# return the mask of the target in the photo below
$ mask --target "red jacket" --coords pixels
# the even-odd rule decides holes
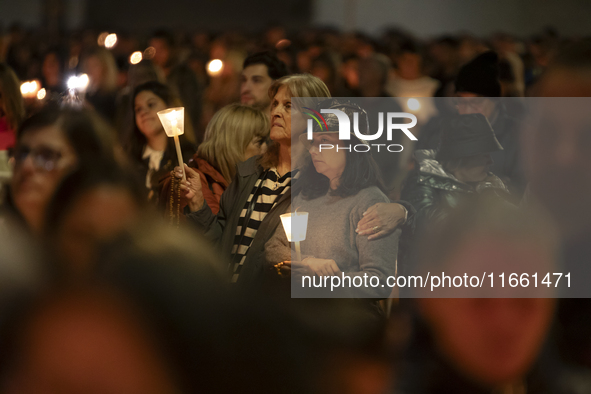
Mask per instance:
[[[222,194],[228,186],[228,182],[224,178],[221,173],[217,171],[214,167],[205,160],[199,157],[195,154],[189,164],[187,165],[199,173],[202,186],[202,191],[206,202],[214,214],[217,214],[219,210],[219,202]],[[172,211],[172,216],[176,217],[177,212],[180,212],[182,217],[182,211],[186,204],[182,204],[177,208],[178,197],[172,195],[171,184],[171,175],[169,174],[161,180],[161,190],[160,197],[161,205],[165,210],[165,214],[170,214]]]
[[[0,150],[7,150],[15,145],[16,139],[16,133],[11,129],[6,120],[6,117],[2,117],[0,120]]]

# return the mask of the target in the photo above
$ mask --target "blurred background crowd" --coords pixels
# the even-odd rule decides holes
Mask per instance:
[[[366,160],[346,156],[343,173],[364,184],[353,192],[326,184],[320,194],[333,190],[346,202],[374,187],[373,203],[357,213],[366,217],[351,225],[352,249],[371,249],[380,242],[394,248],[390,273],[409,274],[419,262],[464,268],[479,260],[508,269],[531,266],[581,273],[573,281],[583,288],[591,278],[587,268],[591,253],[591,160],[591,136],[585,98],[591,96],[591,43],[588,38],[563,34],[550,26],[531,35],[451,33],[428,37],[394,26],[377,35],[347,29],[271,24],[257,32],[228,29],[222,31],[173,28],[134,31],[118,28],[65,30],[59,23],[33,28],[16,23],[0,30],[0,392],[13,393],[433,393],[591,393],[591,332],[589,299],[513,298],[398,299],[395,291],[390,299],[292,299],[289,295],[291,246],[283,239],[278,214],[289,212],[290,198],[318,199],[312,180],[329,173],[309,157],[297,179],[292,163],[297,109],[291,109],[291,97],[383,98],[367,111],[370,125],[378,111],[405,111],[419,117],[418,141],[398,140],[404,151],[395,157],[374,155]],[[156,113],[168,107],[185,107],[185,127],[179,143],[187,179],[180,175],[174,142],[166,135]],[[540,124],[524,127],[525,97],[578,97],[579,101],[541,102]],[[318,276],[333,271],[324,259],[305,266]],[[350,101],[323,102],[344,112],[357,109]],[[316,137],[304,153],[318,155]],[[356,256],[362,271],[365,253]],[[283,248],[276,258],[276,242]]]

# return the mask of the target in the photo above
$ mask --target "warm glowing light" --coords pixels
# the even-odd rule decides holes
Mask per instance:
[[[38,81],[34,80],[32,81],[27,81],[21,84],[20,88],[22,96],[25,98],[29,98],[34,97],[36,96],[40,88],[40,85]]]
[[[79,76],[72,76],[68,79],[67,84],[68,88],[73,90],[84,91],[88,86],[89,82],[89,78],[87,74],[82,74]]]
[[[171,108],[157,112],[159,118],[168,137],[172,137],[184,134],[184,107],[177,107],[175,108]]]
[[[291,41],[287,39],[282,39],[276,43],[276,49],[278,50],[282,50],[290,46],[291,45]]]
[[[117,36],[115,33],[111,33],[110,35],[109,33],[105,39],[105,47],[111,49],[109,48],[113,48],[116,45],[117,41]]]
[[[129,59],[129,62],[132,64],[137,64],[142,61],[143,55],[142,57],[142,52],[137,51],[132,53]]]
[[[28,94],[29,92],[29,82],[24,82],[23,84],[22,82],[20,89],[23,96]]]
[[[295,242],[304,241],[306,237],[308,218],[308,212],[296,212],[280,215],[282,223],[284,229],[289,242]]]
[[[43,88],[39,90],[37,94],[37,99],[39,100],[43,100],[46,96],[46,90],[47,89]]]
[[[411,98],[407,100],[407,105],[410,111],[418,111],[421,107],[420,101],[415,98]]]
[[[109,34],[108,32],[104,32],[99,34],[98,39],[97,41],[99,46],[105,46],[105,42],[107,37]]]
[[[70,89],[76,89],[78,85],[78,77],[76,76],[72,76],[68,79],[67,83],[67,87]]]
[[[209,62],[207,66],[208,74],[211,76],[216,76],[220,74],[223,68],[223,64],[222,60],[218,59],[214,59]]]
[[[81,90],[85,90],[88,86],[89,82],[89,78],[87,74],[83,74],[78,77],[78,88]]]
[[[177,107],[175,108],[171,108],[157,112],[159,118],[168,137],[173,137],[174,139],[177,155],[178,162],[181,167],[184,181],[186,178],[183,163],[183,159],[178,136],[184,134],[184,107]]]
[[[143,57],[146,59],[151,59],[155,56],[156,52],[155,48],[153,47],[149,47],[144,50]]]

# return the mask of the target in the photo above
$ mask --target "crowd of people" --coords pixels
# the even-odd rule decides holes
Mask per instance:
[[[393,29],[378,38],[326,29],[304,29],[295,35],[275,26],[258,36],[197,33],[190,35],[161,30],[146,37],[119,34],[116,45],[105,45],[105,35],[90,31],[53,36],[13,26],[0,42],[0,391],[10,393],[56,392],[218,393],[591,393],[590,257],[591,136],[587,101],[591,94],[591,40],[562,37],[550,29],[527,40],[505,34],[482,38],[466,34],[423,40]],[[480,298],[469,292],[447,293],[450,298],[437,298],[390,285],[389,278],[443,270],[455,273],[492,269],[570,273],[568,292],[516,298],[498,293]],[[385,112],[412,111],[410,98],[419,98],[422,105],[415,141],[388,132],[401,151],[361,153],[351,146],[370,148],[375,121]],[[343,289],[327,297],[325,289],[303,290],[293,286],[305,277],[377,280],[378,286]],[[173,107],[185,107],[184,131],[177,145],[166,133],[157,112]],[[295,247],[281,217],[299,211],[308,213],[307,238]],[[339,113],[356,120],[348,140],[341,139]],[[87,79],[87,85],[67,83],[72,76]],[[322,111],[322,121],[304,113]]]

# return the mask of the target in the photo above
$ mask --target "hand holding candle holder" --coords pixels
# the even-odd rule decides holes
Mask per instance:
[[[184,134],[184,107],[177,107],[175,108],[171,108],[157,112],[159,118],[168,137],[172,137],[174,138],[179,165],[182,170],[182,179],[186,181],[186,177],[179,139],[179,135]]]

